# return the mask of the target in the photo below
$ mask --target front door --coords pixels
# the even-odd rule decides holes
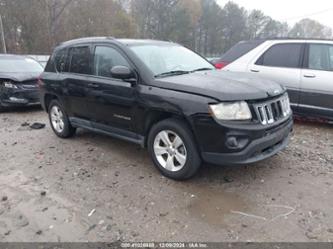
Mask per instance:
[[[89,79],[90,84],[88,86],[89,90],[88,92],[89,96],[87,100],[88,109],[92,116],[91,120],[96,128],[112,131],[115,129],[120,129],[129,131],[133,131],[133,111],[136,99],[136,86],[135,84],[118,79],[113,78],[111,75],[111,68],[115,66],[126,66],[132,69],[131,65],[123,54],[116,48],[109,45],[96,45],[94,48],[94,56],[93,75]]]

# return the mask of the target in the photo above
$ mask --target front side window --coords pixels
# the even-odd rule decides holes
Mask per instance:
[[[155,76],[169,72],[176,71],[180,71],[189,72],[200,69],[208,69],[213,70],[214,68],[212,65],[200,56],[188,49],[184,47],[175,44],[169,43],[171,44],[159,45],[135,45],[130,48],[137,56],[152,72]]]
[[[111,69],[115,66],[123,66],[130,67],[129,63],[127,61],[122,54],[115,49],[111,47],[103,46],[97,46],[95,50],[94,66],[95,74],[96,76],[107,77],[112,78],[111,73]]]
[[[70,72],[74,73],[83,74],[91,74],[90,59],[90,50],[89,46],[84,46],[82,47],[77,47],[71,48],[69,53],[71,58],[70,68]]]
[[[309,49],[309,58],[308,67],[309,69],[318,70],[333,71],[333,45],[319,44],[310,44]]]
[[[256,65],[270,66],[274,67],[295,68],[300,68],[300,61],[302,46],[302,44],[297,44],[291,43],[293,44],[282,44],[274,45],[261,56],[256,63]]]

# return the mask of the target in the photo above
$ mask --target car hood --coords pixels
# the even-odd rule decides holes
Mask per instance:
[[[0,71],[0,79],[2,79],[11,80],[19,83],[21,82],[33,80],[37,79],[39,77],[41,73],[1,73]]]
[[[258,77],[248,73],[242,73],[228,72],[217,70],[199,72],[156,79],[153,84],[158,87],[202,95],[211,97],[223,101],[251,100],[256,99],[262,99],[279,95],[286,90],[276,82]]]

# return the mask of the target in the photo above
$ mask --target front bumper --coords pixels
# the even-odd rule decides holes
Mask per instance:
[[[293,119],[289,118],[288,120],[273,129],[264,132],[261,137],[255,138],[253,140],[249,141],[247,146],[243,150],[236,152],[221,153],[211,152],[202,152],[202,157],[205,162],[214,164],[223,165],[237,165],[254,163],[268,158],[276,154],[287,146],[289,142],[290,134],[293,128]]]
[[[38,105],[40,104],[40,100],[39,93],[38,89],[29,90],[19,89],[7,89],[1,93],[0,100],[0,104],[5,107],[26,106],[34,105]]]

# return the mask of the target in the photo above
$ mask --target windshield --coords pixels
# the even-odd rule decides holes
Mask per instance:
[[[39,63],[32,59],[28,58],[0,58],[0,72],[3,73],[40,73],[44,72],[42,67]]]
[[[197,54],[186,48],[178,45],[173,44],[167,45],[144,45],[132,46],[131,49],[142,61],[153,73],[156,76],[162,75],[171,72],[190,72],[198,70],[213,70],[214,68],[211,64]]]

